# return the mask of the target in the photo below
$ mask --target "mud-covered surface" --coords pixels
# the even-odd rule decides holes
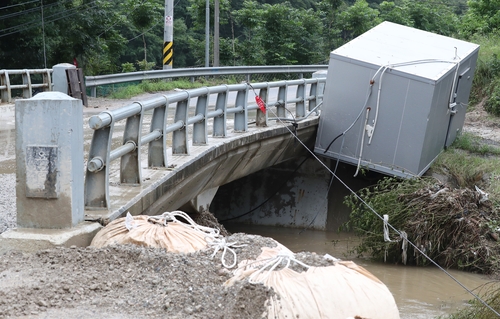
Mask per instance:
[[[484,108],[483,103],[479,103],[481,104],[476,105],[473,110],[467,112],[465,118],[463,129],[463,131],[471,133],[480,137],[487,143],[493,145],[500,146],[500,120],[496,117],[491,116],[486,112]]]
[[[164,250],[133,246],[111,246],[99,249],[91,247],[58,248],[30,254],[13,252],[0,256],[0,318],[195,318],[259,318],[266,311],[265,302],[275,292],[259,284],[251,284],[244,280],[228,288],[222,285],[232,276],[232,272],[221,265],[222,250],[212,259],[213,248],[190,254],[169,253]],[[261,252],[260,247],[276,247],[276,242],[270,238],[239,233],[226,238],[227,242],[237,243],[235,250],[238,260],[255,259]],[[333,263],[314,253],[302,252],[296,255],[297,259],[311,266],[327,266]],[[232,254],[226,253],[227,264],[231,262]]]

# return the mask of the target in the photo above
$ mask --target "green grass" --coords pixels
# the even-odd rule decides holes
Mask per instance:
[[[474,189],[476,185],[486,192],[490,194],[490,200],[495,204],[500,206],[500,147],[485,144],[481,140],[481,138],[469,133],[462,133],[455,141],[450,148],[443,152],[433,164],[431,168],[432,171],[451,177],[457,187]]]
[[[470,98],[470,105],[475,105],[484,99],[488,99],[495,88],[494,83],[499,81],[500,73],[500,34],[491,34],[487,35],[481,35],[475,36],[469,41],[480,45],[480,48]]]
[[[484,319],[497,318],[497,315],[495,314],[478,300],[471,300],[468,306],[461,309],[452,314],[439,317],[442,319]],[[480,288],[479,295],[487,304],[498,312],[500,312],[500,285],[498,281],[494,281]],[[475,291],[476,295],[479,292]]]
[[[144,81],[139,84],[124,86],[106,96],[113,99],[129,99],[133,97],[144,93],[148,93],[166,91],[170,91],[176,89],[191,89],[209,86],[213,86],[223,84],[230,84],[238,82],[233,78],[210,79],[208,80],[200,78],[193,82],[186,80],[167,81],[159,80]]]
[[[500,155],[500,147],[496,147],[491,145],[488,145],[483,142],[480,137],[467,132],[464,132],[458,136],[451,147],[451,149],[461,149],[473,154],[480,155]]]
[[[144,81],[140,84],[123,87],[112,93],[107,97],[117,99],[128,99],[141,94],[151,92],[169,91],[177,88],[184,89],[191,89],[201,87],[204,85],[198,82],[191,83],[190,81],[186,80],[179,80],[175,81]]]

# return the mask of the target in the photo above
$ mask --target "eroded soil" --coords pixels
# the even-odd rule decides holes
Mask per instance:
[[[260,284],[251,284],[244,280],[230,287],[222,286],[232,275],[232,271],[222,267],[220,250],[212,259],[213,248],[190,254],[169,253],[164,250],[127,245],[123,246],[110,246],[98,249],[92,247],[80,248],[76,247],[47,250],[31,254],[15,252],[0,256],[0,318],[185,318],[234,318],[249,319],[260,318],[266,311],[265,302],[274,292]],[[236,242],[240,247],[235,248],[238,260],[255,259],[261,252],[261,247],[276,247],[274,239],[239,233],[227,237],[227,242]],[[319,266],[331,266],[331,261],[313,253],[302,252],[296,255],[297,259],[310,265]],[[226,253],[226,265],[231,263],[232,254]]]

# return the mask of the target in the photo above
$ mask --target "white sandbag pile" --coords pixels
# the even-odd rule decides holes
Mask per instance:
[[[234,236],[222,237],[218,229],[196,224],[186,213],[179,211],[165,213],[159,216],[130,216],[118,219],[105,226],[94,238],[90,246],[99,247],[121,244],[130,244],[165,249],[170,252],[179,253],[190,253],[206,249],[213,250],[212,259],[220,252],[222,266],[233,270],[231,278],[224,284],[229,287],[239,281],[247,280],[251,283],[264,285],[273,289],[275,293],[268,301],[267,319],[315,318],[321,319],[399,319],[399,313],[394,298],[386,286],[368,271],[352,262],[341,261],[330,256],[327,261],[319,256],[311,253],[299,253],[300,262],[288,248],[269,238],[264,241],[256,241],[254,236],[242,234],[235,240]],[[246,255],[246,260],[238,262],[238,253]],[[274,247],[260,247],[269,245]]]
[[[200,226],[193,221],[185,212],[179,211],[167,212],[159,216],[148,216],[144,215],[132,216],[128,213],[126,217],[120,218],[115,220],[99,231],[91,242],[91,246],[99,248],[110,245],[127,244],[157,248],[163,248],[170,252],[181,253],[191,253],[206,248],[211,239],[219,236],[219,230],[213,228]]]
[[[352,262],[347,262],[336,260],[332,266],[322,267],[315,267],[309,266],[295,259],[293,253],[280,244],[277,248],[263,247],[261,255],[255,260],[245,260],[240,263],[238,269],[233,272],[234,276],[225,283],[229,286],[235,283],[235,281],[248,279],[252,283],[261,283],[275,291],[276,295],[269,300],[267,318],[271,319],[300,318],[335,319],[361,318],[380,319],[399,319],[399,311],[392,295],[386,286],[368,271]],[[307,270],[300,273],[290,268],[291,263],[298,263]]]

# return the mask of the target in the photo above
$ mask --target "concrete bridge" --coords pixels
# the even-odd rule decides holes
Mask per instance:
[[[84,145],[83,141],[73,137],[80,134],[78,118],[61,124],[59,113],[79,114],[74,99],[53,96],[49,93],[41,93],[33,98],[16,103],[16,135],[18,228],[1,234],[0,240],[7,244],[27,249],[56,245],[85,244],[103,224],[127,213],[154,215],[181,208],[190,211],[198,211],[208,208],[219,186],[280,163],[306,155],[314,145],[325,78],[323,74],[316,78],[274,82],[228,85],[184,91],[136,102],[118,109],[106,111],[91,117],[88,124],[94,131],[88,152],[84,152],[77,144]],[[82,163],[85,170],[85,180],[78,172],[77,167]],[[266,110],[259,108],[259,101],[265,102]]]

